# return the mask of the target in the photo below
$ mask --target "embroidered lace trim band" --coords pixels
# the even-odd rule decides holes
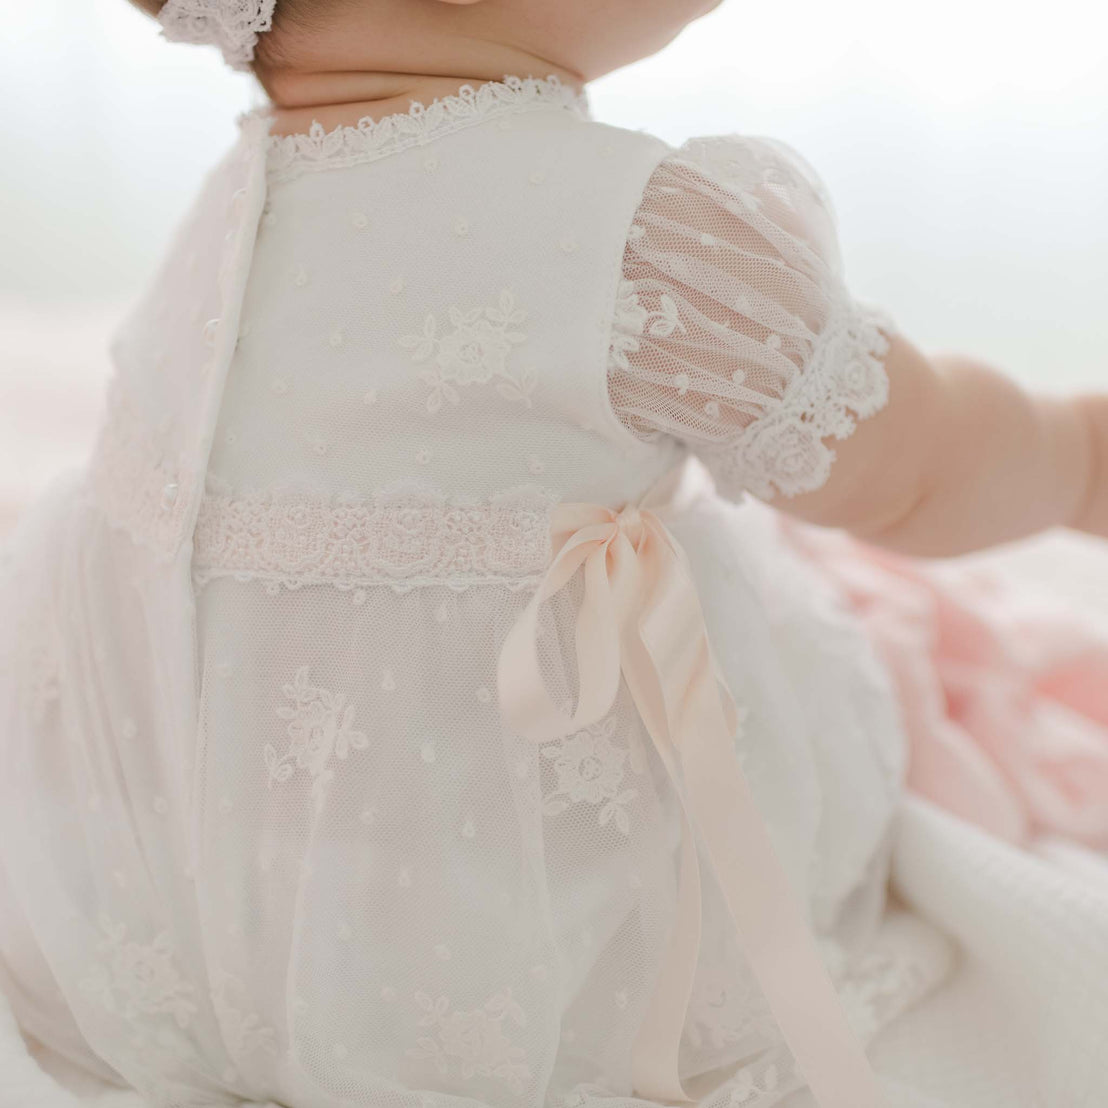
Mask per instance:
[[[550,559],[549,513],[557,498],[530,485],[478,502],[461,502],[419,485],[408,484],[363,498],[345,494],[329,498],[270,492],[237,497],[208,493],[202,502],[194,535],[193,574],[199,585],[221,576],[266,580],[275,590],[322,583],[341,588],[382,585],[402,590],[430,584],[461,588],[484,582],[522,588],[537,581]]]

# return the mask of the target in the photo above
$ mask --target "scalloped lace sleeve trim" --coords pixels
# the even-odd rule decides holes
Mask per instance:
[[[884,408],[888,399],[888,379],[883,359],[890,347],[886,334],[896,332],[895,322],[884,309],[864,301],[847,305],[828,325],[806,371],[794,379],[779,404],[729,442],[704,449],[701,454],[724,494],[734,494],[746,490],[767,501],[777,493],[789,497],[818,489],[827,482],[836,453],[825,439],[847,439],[859,422]]]

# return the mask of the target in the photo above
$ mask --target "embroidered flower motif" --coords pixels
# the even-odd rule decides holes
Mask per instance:
[[[753,982],[743,976],[736,980],[727,963],[707,955],[706,972],[697,975],[689,1005],[687,1034],[691,1045],[699,1051],[719,1052],[748,1038],[752,1032],[769,1029],[763,1027],[766,1015],[764,1002],[753,989]]]
[[[275,782],[282,784],[292,776],[295,768],[307,768],[313,779],[312,792],[318,808],[322,806],[324,790],[334,773],[329,767],[332,756],[345,760],[350,751],[368,747],[368,739],[364,732],[352,729],[355,712],[354,704],[348,704],[344,693],[334,694],[323,688],[312,686],[308,679],[309,666],[304,665],[297,670],[293,684],[283,686],[284,695],[293,703],[276,707],[277,716],[288,721],[287,732],[291,741],[288,751],[279,758],[272,744],[266,744],[264,754],[269,773],[269,788]]]
[[[837,967],[833,958],[828,969],[837,969],[842,976],[835,981],[852,1031],[866,1043],[884,1026],[947,976],[954,961],[954,948],[948,938],[905,916],[899,914],[865,953],[849,964],[841,958]],[[900,929],[907,933],[920,932],[915,941],[904,947]]]
[[[170,435],[159,426],[156,430],[149,426],[117,376],[108,386],[106,415],[90,460],[90,474],[99,504],[111,520],[130,534],[134,541],[150,548],[160,556],[170,556],[189,528],[189,507],[198,482],[194,473],[180,467],[183,457]]]
[[[522,1094],[533,1074],[524,1062],[525,1051],[511,1043],[503,1030],[506,1019],[521,1027],[527,1022],[525,1013],[512,996],[509,987],[487,999],[483,1007],[467,1011],[450,1011],[450,1000],[443,995],[434,1000],[424,992],[416,992],[415,1001],[425,1011],[419,1022],[420,1026],[437,1028],[437,1039],[421,1035],[416,1046],[405,1051],[409,1056],[431,1058],[440,1073],[448,1073],[451,1058],[458,1061],[462,1078],[468,1079],[477,1075],[498,1078],[518,1094]]]
[[[630,369],[628,355],[640,352],[642,335],[661,338],[669,337],[675,333],[686,333],[686,326],[680,321],[678,306],[671,296],[663,293],[659,298],[659,307],[654,311],[649,311],[640,301],[634,282],[623,279],[618,287],[613,329],[610,347],[610,361],[624,369]]]
[[[763,1073],[760,1082],[756,1077],[751,1067],[745,1067],[735,1075],[729,1101],[732,1106],[747,1104],[762,1095],[776,1091],[779,1086],[777,1067],[771,1064]]]
[[[621,789],[624,777],[624,763],[628,762],[635,772],[642,773],[645,769],[641,750],[636,747],[622,748],[612,743],[617,721],[613,715],[583,730],[542,747],[542,756],[552,761],[558,776],[557,786],[544,798],[543,811],[549,815],[559,814],[575,803],[582,802],[601,806],[598,815],[600,826],[606,826],[612,819],[623,834],[629,834],[629,818],[624,806],[638,794],[636,789]]]
[[[242,1005],[245,1001],[245,987],[242,981],[232,975],[217,969],[213,987],[210,992],[212,1002],[228,1052],[235,1059],[262,1050],[274,1057],[279,1053],[274,1028],[263,1025],[256,1014],[245,1012],[230,1000],[232,996]]]
[[[32,620],[27,620],[24,634],[16,638],[25,643],[26,685],[33,721],[38,724],[44,721],[50,704],[60,699],[61,691],[57,638],[52,629],[39,624],[32,627]]]
[[[99,924],[104,936],[97,948],[103,959],[93,967],[79,985],[83,991],[96,995],[107,1010],[127,1020],[134,1020],[143,1015],[170,1015],[180,1029],[187,1027],[197,1011],[194,987],[183,979],[177,968],[172,940],[168,932],[162,930],[149,945],[128,939],[126,925],[101,914]]]
[[[445,401],[456,405],[460,400],[459,387],[488,383],[496,377],[498,389],[506,398],[522,402],[530,407],[530,395],[536,384],[535,370],[529,367],[516,374],[508,365],[513,347],[526,341],[527,335],[516,329],[526,318],[526,313],[516,307],[512,292],[503,290],[496,307],[475,308],[466,312],[452,306],[448,313],[451,329],[439,334],[439,323],[432,314],[426,317],[422,334],[404,336],[399,341],[401,346],[412,351],[412,361],[425,362],[433,357],[435,368],[424,371],[420,378],[433,388],[426,401],[427,411],[432,415],[440,409]]]

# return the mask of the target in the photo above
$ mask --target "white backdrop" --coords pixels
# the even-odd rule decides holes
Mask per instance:
[[[988,358],[1027,382],[1050,389],[1102,384],[1108,372],[1108,12],[1101,0],[1056,0],[1049,5],[981,0],[933,0],[913,5],[887,0],[795,0],[791,4],[730,0],[663,53],[592,86],[593,113],[607,122],[647,128],[676,143],[689,135],[732,131],[775,135],[795,145],[819,169],[836,201],[847,271],[856,292],[885,304],[924,349],[957,348]],[[204,171],[233,139],[235,116],[259,96],[251,78],[226,71],[215,52],[163,43],[153,24],[121,0],[5,0],[0,55],[0,495],[0,524],[57,469],[79,460],[87,447],[107,369],[103,345],[114,321],[149,274]]]

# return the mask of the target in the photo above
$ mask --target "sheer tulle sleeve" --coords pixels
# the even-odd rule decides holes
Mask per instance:
[[[641,438],[671,435],[688,444],[711,470],[721,494],[736,499],[746,490],[764,499],[814,490],[826,482],[835,454],[827,440],[846,438],[860,420],[883,408],[889,388],[883,362],[895,321],[878,306],[853,298],[845,285],[834,208],[815,169],[787,144],[763,136],[693,139],[660,164],[649,180],[627,241],[612,338],[608,380],[610,400],[622,423]]]

